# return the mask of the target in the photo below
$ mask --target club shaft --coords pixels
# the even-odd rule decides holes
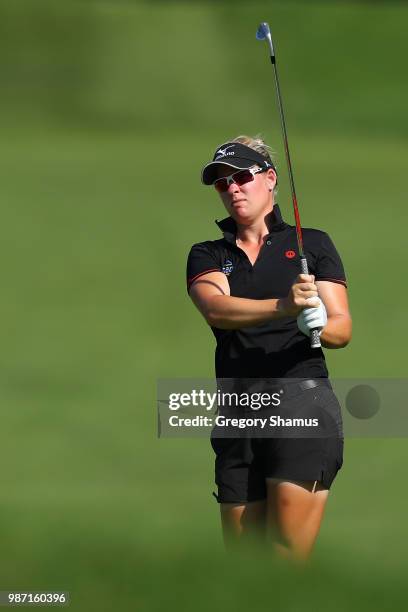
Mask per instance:
[[[272,42],[270,43],[271,53],[270,59],[273,66],[278,104],[280,118],[286,158],[289,176],[292,199],[295,221],[296,231],[302,274],[309,274],[308,266],[304,251],[302,231],[298,206],[291,161],[288,141],[286,125],[281,94],[275,55],[273,48]],[[312,348],[317,348],[321,347],[319,332],[316,328],[310,331],[310,343]]]
[[[276,56],[271,56],[271,62],[273,66],[278,103],[279,112],[283,137],[285,153],[287,164],[294,212],[299,255],[303,259],[305,259],[303,245],[303,240],[300,220],[293,174],[288,141],[286,125],[280,88],[276,60]]]

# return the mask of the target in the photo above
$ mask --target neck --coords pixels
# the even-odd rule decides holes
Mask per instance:
[[[237,223],[237,232],[236,239],[243,243],[258,244],[262,244],[265,238],[270,232],[270,227],[272,220],[273,204],[271,209],[260,217],[249,224],[244,225]]]

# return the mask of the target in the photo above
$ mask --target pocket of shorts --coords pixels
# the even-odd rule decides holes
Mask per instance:
[[[333,433],[337,433],[341,440],[343,437],[343,422],[341,408],[340,404],[335,394],[331,389],[324,387],[319,387],[313,391],[315,391],[314,401],[316,405],[320,407],[327,420],[333,421]]]

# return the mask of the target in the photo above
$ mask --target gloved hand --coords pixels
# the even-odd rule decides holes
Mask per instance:
[[[313,329],[319,329],[319,335],[321,334],[323,329],[327,322],[327,315],[325,306],[320,298],[308,298],[306,301],[319,299],[320,304],[318,307],[314,307],[305,309],[298,315],[297,320],[297,324],[300,331],[307,336],[310,336],[310,331]]]

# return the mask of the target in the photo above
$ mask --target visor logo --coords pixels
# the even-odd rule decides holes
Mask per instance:
[[[233,155],[236,153],[234,152],[227,152],[228,149],[233,147],[236,145],[230,145],[222,149],[220,148],[216,153],[216,159],[219,157],[221,157],[229,155]]]

